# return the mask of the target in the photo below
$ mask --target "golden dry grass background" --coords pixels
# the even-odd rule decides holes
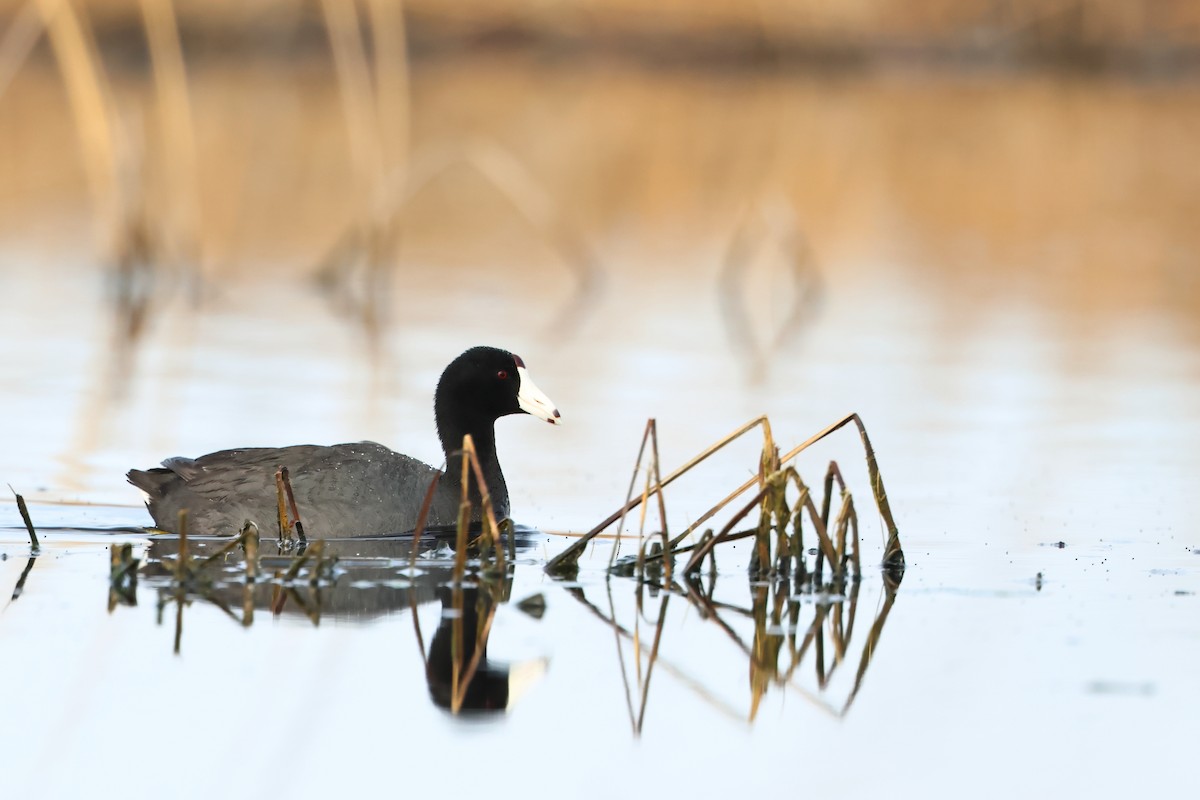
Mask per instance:
[[[1196,299],[1200,163],[1192,155],[1200,134],[1200,90],[1191,70],[1193,48],[1200,44],[1200,7],[1188,2],[760,2],[643,3],[621,0],[566,4],[511,2],[435,3],[405,2],[409,53],[390,65],[404,70],[412,92],[389,95],[402,132],[375,130],[381,150],[410,173],[484,143],[504,153],[609,269],[629,265],[682,276],[710,272],[747,209],[782,204],[828,270],[882,262],[943,279],[1000,272],[1015,292],[1033,285],[1085,306],[1146,308]],[[310,274],[344,233],[366,224],[373,177],[356,165],[355,121],[347,117],[347,88],[326,36],[329,7],[358,8],[365,60],[375,57],[372,9],[397,4],[178,2],[71,2],[94,27],[98,63],[110,93],[109,120],[125,154],[114,172],[116,217],[144,217],[151,231],[193,227],[194,259],[217,281],[246,271]],[[53,50],[43,39],[0,93],[0,236],[42,247],[87,247],[97,212],[79,114]],[[398,214],[398,259],[408,265],[507,266],[566,284],[560,253],[505,191],[463,158],[421,188]],[[150,7],[176,10],[185,76],[187,123],[181,129],[179,97],[164,93],[142,29]],[[883,54],[880,62],[807,68],[762,58],[817,43]],[[986,55],[981,61],[907,60],[910,53],[949,47]],[[1066,55],[1026,62],[1011,41]],[[0,0],[5,31],[28,4]],[[683,52],[665,69],[643,56],[673,49]],[[377,89],[392,73],[364,61]]]
[[[997,37],[1033,36],[1048,41],[1077,41],[1108,45],[1200,44],[1200,7],[1188,0],[963,0],[849,0],[833,3],[810,0],[659,0],[584,0],[551,4],[540,0],[409,0],[403,4],[415,22],[465,33],[518,27],[543,33],[589,37],[620,35],[649,37],[662,34],[720,36],[747,30],[762,30],[780,39],[929,43]],[[180,0],[174,4],[183,26],[218,31],[258,24],[319,19],[318,3],[311,0],[257,0],[251,4],[234,0]],[[140,0],[75,0],[101,27],[138,24]],[[0,0],[0,15],[12,16],[28,0]]]

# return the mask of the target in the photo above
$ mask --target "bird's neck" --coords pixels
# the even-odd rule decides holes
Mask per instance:
[[[489,494],[498,518],[507,514],[508,506],[507,490],[496,452],[494,429],[494,420],[469,420],[457,423],[444,419],[440,415],[437,421],[439,434],[446,457],[446,483],[456,491],[461,491],[462,481],[463,457],[462,449],[465,435],[470,435]],[[469,495],[474,506],[472,518],[480,518],[478,505],[480,497],[473,468],[468,463],[468,479]]]

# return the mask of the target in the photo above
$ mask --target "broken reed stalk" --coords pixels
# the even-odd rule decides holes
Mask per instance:
[[[791,481],[797,488],[799,495],[797,503],[801,511],[808,511],[810,519],[816,532],[818,540],[818,559],[823,555],[829,559],[831,568],[835,568],[835,564],[839,561],[839,553],[828,533],[828,528],[823,518],[819,516],[809,488],[805,484],[794,466],[789,466],[778,473],[779,479],[785,482]]]
[[[782,465],[792,460],[804,450],[852,422],[857,426],[864,448],[873,495],[888,532],[883,562],[885,568],[891,570],[903,570],[904,560],[897,527],[891,512],[873,448],[860,417],[855,413],[851,413],[820,431],[773,462]],[[549,562],[544,569],[551,574],[561,573],[576,563],[589,541],[643,501],[643,497],[635,497]],[[665,487],[692,468],[759,424],[764,426],[764,452],[772,439],[768,421],[765,415],[748,422],[696,456],[670,474],[651,490],[651,494],[660,493]],[[732,492],[679,535],[670,541],[672,548],[728,504],[758,483],[760,487],[765,477],[758,473]],[[817,513],[810,496],[805,504],[822,540],[820,549],[824,552],[828,539],[827,528]],[[833,553],[828,551],[823,554],[832,559]],[[698,570],[699,562],[691,565]]]
[[[635,563],[635,574],[640,578],[644,575],[645,555],[645,525],[649,494],[651,483],[652,474],[648,469],[645,479],[645,483],[642,495],[643,500],[640,506],[638,529],[637,548]]]
[[[892,514],[877,462],[876,456],[863,422],[857,413],[851,413],[798,445],[781,458],[781,462],[787,462],[812,445],[852,422],[857,427],[865,452],[872,492],[879,511],[884,520],[888,533],[883,563],[887,569],[903,569],[905,563],[898,530]]]
[[[635,506],[631,501],[636,480],[644,455],[647,442],[654,433],[655,429],[655,421],[652,417],[647,422],[639,448],[622,509],[617,520],[617,532],[613,540],[613,547],[610,553],[608,568],[612,569],[615,563],[625,519],[627,512]]]
[[[259,530],[257,524],[250,520],[246,520],[240,532],[240,539],[245,552],[246,562],[246,581],[248,585],[255,583],[257,578],[258,562]]]
[[[434,495],[442,474],[438,473],[433,476],[427,488],[418,516],[413,535],[412,549],[410,556],[410,571],[415,570],[420,550],[420,541],[426,526],[431,508]]]
[[[685,530],[670,540],[669,544],[673,550],[678,548],[679,544],[706,522],[722,510],[730,503],[760,481],[756,474],[703,514]]]
[[[456,585],[460,584],[464,576],[467,557],[467,538],[470,515],[470,505],[468,480],[469,472],[469,459],[466,449],[466,445],[470,438],[468,434],[464,439],[464,447],[461,459],[461,493],[459,511],[456,529],[456,546],[454,566],[452,575]]]
[[[468,535],[471,514],[470,477],[474,477],[480,495],[481,527],[480,541],[481,548],[494,547],[498,571],[502,574],[506,569],[505,552],[499,538],[499,530],[490,496],[490,491],[484,478],[472,437],[468,433],[464,438],[461,453],[461,466],[460,481],[461,488],[459,512],[456,530],[456,549],[453,577],[456,582],[461,581],[465,573],[467,557]],[[432,487],[427,498],[431,499]]]
[[[819,545],[819,553],[827,557],[832,568],[836,568],[840,560],[835,547],[819,515],[809,492],[794,467],[787,467],[769,478],[767,486],[760,490],[748,504],[740,509],[720,533],[694,550],[684,570],[684,574],[693,574],[699,570],[705,556],[712,552],[716,545],[733,538],[730,532],[735,524],[747,515],[774,491],[782,491],[783,486],[790,480],[798,486],[800,497],[797,502],[801,511],[807,511],[817,533]],[[760,568],[769,569],[771,564],[760,562]],[[752,532],[757,536],[761,535],[761,528],[757,528]]]
[[[847,493],[843,493],[843,501],[835,527],[837,538],[837,551],[842,562],[844,562],[847,554],[847,539],[850,538],[851,558],[855,575],[861,575],[861,567],[859,556],[857,515],[852,497]],[[843,565],[839,563],[838,567],[839,571]]]
[[[464,437],[463,449],[464,457],[469,453],[471,466],[480,492],[481,518],[482,531],[481,536],[483,546],[491,545],[495,549],[497,561],[497,568],[502,575],[506,567],[504,550],[499,540],[499,529],[490,496],[490,490],[484,478],[481,465],[471,436],[467,433]]]
[[[669,555],[676,556],[703,548],[708,557],[713,557],[713,550],[706,546],[710,540],[714,538],[713,530],[707,530],[695,544],[679,547],[669,551]],[[758,535],[758,528],[751,528],[726,535],[721,542],[732,542],[753,537]],[[647,554],[645,561],[649,563],[663,559],[664,552]],[[710,567],[715,573],[715,557]]]
[[[16,492],[10,484],[9,487],[15,497],[19,512],[27,530],[30,539],[32,552],[36,554],[40,552],[40,544],[25,501],[24,497],[20,494]]]
[[[672,560],[670,556],[670,544],[664,494],[662,491],[657,491],[659,517],[661,526],[661,545],[663,553],[664,582],[669,585],[672,578]],[[663,482],[660,470],[659,452],[657,438],[656,421],[651,419],[652,426],[651,433],[651,441],[652,453],[651,472],[647,476],[645,493],[648,494],[650,487],[650,478],[652,473],[655,485],[659,485]],[[639,544],[639,558],[641,562],[640,573],[644,566],[644,554]],[[643,501],[643,509],[646,503],[645,497]]]
[[[279,539],[281,543],[291,538],[291,528],[287,513],[285,491],[283,485],[283,480],[282,467],[275,472],[275,480],[277,492],[277,516],[279,535]]]
[[[718,543],[732,539],[730,533],[735,525],[757,507],[766,494],[767,490],[763,489],[752,498],[750,502],[743,506],[725,526],[718,535],[709,540],[702,546],[692,551],[692,555],[683,570],[683,575],[692,575],[698,571],[704,559]],[[743,532],[743,535],[757,535],[757,529]]]
[[[291,513],[292,520],[294,521],[294,526],[300,545],[306,544],[306,538],[290,480],[288,467],[282,466],[280,469],[281,479]]]
[[[821,518],[825,525],[828,527],[833,486],[835,482],[843,495],[847,493],[847,488],[844,479],[836,462],[832,460],[828,465],[824,481],[824,494],[821,514]]]
[[[628,500],[624,506],[616,511],[548,563],[544,570],[553,574],[576,563],[590,541],[642,502],[641,496]],[[748,431],[759,425],[770,425],[764,414],[745,424],[712,445],[671,473],[653,488],[652,493],[661,492],[665,487]],[[731,500],[758,480],[755,476],[743,488],[729,498]]]

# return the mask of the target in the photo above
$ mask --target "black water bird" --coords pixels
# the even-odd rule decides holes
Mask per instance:
[[[416,459],[369,441],[328,446],[301,445],[279,448],[245,448],[220,451],[196,458],[175,457],[164,460],[161,468],[128,471],[127,479],[148,495],[147,507],[157,528],[175,533],[180,509],[188,509],[189,529],[202,534],[235,534],[249,518],[266,531],[277,516],[276,470],[286,465],[306,535],[311,538],[335,538],[412,532],[431,480],[438,478],[427,525],[435,528],[456,523],[461,494],[461,451],[464,434],[471,434],[498,520],[509,515],[509,496],[495,447],[494,422],[500,417],[524,412],[554,424],[559,423],[560,413],[530,378],[522,360],[510,352],[490,347],[474,347],[453,360],[442,373],[434,398],[435,421],[446,459],[445,473]],[[474,480],[468,480],[476,521],[481,517]]]

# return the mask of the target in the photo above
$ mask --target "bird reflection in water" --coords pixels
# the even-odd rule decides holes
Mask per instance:
[[[550,606],[565,593],[601,623],[594,631],[615,636],[616,665],[625,681],[625,699],[633,732],[639,736],[650,716],[652,682],[674,681],[729,717],[753,723],[769,692],[798,693],[835,717],[846,715],[858,696],[897,598],[901,574],[884,570],[881,579],[830,578],[805,570],[751,582],[713,570],[677,583],[652,570],[644,580],[607,575],[594,582],[548,583]],[[273,616],[302,614],[316,626],[325,618],[365,620],[410,610],[431,701],[454,715],[505,711],[546,671],[546,659],[509,663],[491,660],[487,651],[498,609],[511,601],[513,570],[529,567],[513,564],[496,577],[469,573],[464,580],[454,581],[454,554],[443,539],[431,551],[424,540],[417,570],[408,569],[411,539],[327,541],[322,558],[339,557],[336,571],[325,570],[317,560],[295,570],[296,558],[264,544],[259,579],[249,584],[236,573],[245,568],[240,552],[227,553],[226,572],[209,584],[193,582],[176,606],[176,643],[182,638],[183,608],[197,598],[215,606],[240,625],[252,625],[256,610],[269,610]],[[157,590],[160,610],[181,598],[171,569],[179,541],[172,537],[153,540],[140,575]],[[727,688],[699,680],[695,659],[732,658],[747,664],[748,703],[729,702]],[[422,629],[417,606],[437,601],[443,611],[431,639]],[[548,602],[540,595],[514,605],[539,619]],[[725,655],[690,639],[717,630]],[[529,551],[540,538],[517,536],[518,550]],[[875,615],[864,621],[859,597]],[[701,622],[679,625],[681,615]],[[137,602],[134,594],[120,601]]]
[[[509,566],[503,576],[466,575],[465,580],[454,581],[453,555],[444,539],[422,540],[421,547],[432,544],[432,552],[424,551],[415,570],[395,566],[399,560],[408,564],[413,545],[412,539],[386,538],[320,542],[282,553],[274,543],[266,542],[257,561],[258,580],[245,580],[247,560],[239,548],[231,548],[206,570],[195,570],[181,583],[177,570],[179,539],[167,536],[152,540],[140,573],[157,591],[158,620],[161,625],[167,607],[175,603],[175,652],[180,652],[185,608],[197,599],[216,607],[237,624],[252,626],[256,610],[268,610],[273,616],[302,614],[316,626],[325,618],[367,620],[405,610],[411,611],[417,642],[424,660],[429,693],[434,704],[455,714],[506,711],[545,670],[546,660],[539,659],[513,664],[488,659],[488,640],[498,607],[510,601],[514,566]],[[441,605],[440,621],[426,651],[417,606],[436,601]],[[136,593],[110,593],[110,612],[116,604],[137,605]],[[532,533],[517,533],[517,552],[532,547]],[[533,617],[540,617],[541,603],[522,603],[517,606]],[[228,541],[193,541],[198,550],[219,548]],[[201,563],[202,554],[193,556],[194,563]]]
[[[431,698],[436,705],[453,713],[503,711],[510,707],[524,689],[544,673],[547,662],[543,659],[513,665],[488,660],[487,645],[498,604],[507,599],[495,596],[498,589],[511,591],[511,579],[501,584],[482,582],[473,588],[460,585],[438,587],[437,594],[442,606],[442,615],[425,660],[427,680]]]

